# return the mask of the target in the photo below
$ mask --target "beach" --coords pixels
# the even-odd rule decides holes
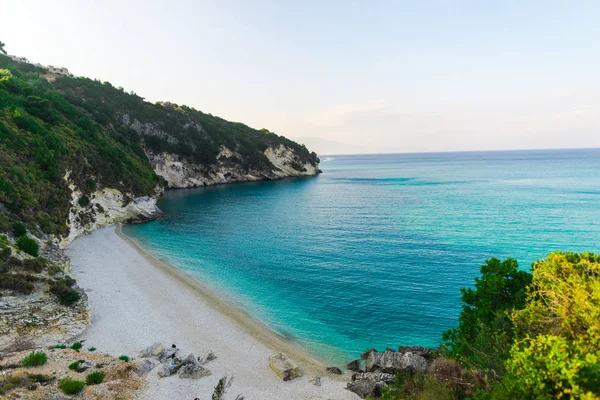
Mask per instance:
[[[221,376],[234,376],[234,380],[226,398],[233,398],[240,393],[247,399],[299,399],[312,398],[337,399],[358,399],[356,395],[344,389],[348,378],[327,375],[324,365],[313,359],[296,346],[229,304],[192,277],[152,256],[133,241],[122,234],[119,226],[110,226],[78,238],[66,249],[72,264],[72,275],[87,294],[92,313],[92,324],[80,337],[86,347],[93,346],[102,352],[136,358],[141,350],[158,341],[166,345],[176,344],[183,358],[190,353],[200,357],[211,351],[218,357],[205,366],[213,372],[210,376],[195,380],[181,379],[176,376],[159,379],[155,370],[148,375],[147,385],[137,396],[141,399],[163,399],[167,398],[190,399],[208,399]],[[303,376],[292,381],[282,382],[269,367],[267,358],[279,352],[284,352],[305,371]],[[317,386],[309,381],[316,376],[322,376],[321,385]]]

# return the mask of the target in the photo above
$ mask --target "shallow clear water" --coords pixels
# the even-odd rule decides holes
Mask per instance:
[[[564,150],[556,151],[530,151],[348,156],[325,157],[321,165],[324,173],[318,177],[234,185],[167,192],[158,205],[168,215],[164,220],[125,227],[125,232],[140,241],[149,250],[174,265],[192,273],[257,318],[327,362],[347,362],[367,348],[406,345],[437,346],[442,332],[456,324],[460,308],[459,287],[471,285],[483,261],[491,256],[516,258],[524,269],[553,249],[600,252],[600,150]]]

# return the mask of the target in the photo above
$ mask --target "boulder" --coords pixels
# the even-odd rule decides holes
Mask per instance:
[[[195,363],[189,363],[183,365],[178,371],[179,378],[184,379],[198,379],[207,376],[211,375],[211,371]]]
[[[379,353],[374,351],[369,353],[365,363],[365,368],[367,372],[380,371],[391,373],[401,369],[401,358],[403,354],[389,351],[383,353]]]
[[[161,352],[157,357],[160,362],[163,362],[168,361],[177,353],[178,349],[174,348],[170,348]]]
[[[158,357],[161,353],[165,351],[164,347],[161,343],[157,342],[143,350],[139,353],[139,357],[142,358]]]
[[[356,372],[360,371],[361,364],[361,360],[354,360],[347,364],[346,364],[345,368],[351,371]]]
[[[377,352],[378,351],[374,348],[371,348],[362,353],[360,356],[361,359],[366,360],[368,358],[369,354],[373,352]]]
[[[337,375],[341,375],[342,373],[341,369],[337,367],[327,367],[326,370],[329,373]]]
[[[80,362],[75,370],[75,371],[81,373],[86,371],[89,369],[94,367],[94,365],[92,363],[88,362]]]
[[[424,358],[428,361],[431,361],[438,356],[438,352],[436,349],[432,348],[416,346],[401,346],[398,348],[398,352],[405,353],[410,352],[418,355]]]
[[[176,363],[170,362],[163,364],[163,365],[161,369],[158,373],[159,377],[167,377],[173,375],[178,372],[182,365],[181,363]]]
[[[414,372],[419,371],[424,373],[427,369],[427,360],[422,356],[410,352],[404,353],[389,351],[382,353],[370,352],[365,363],[367,372],[372,372],[379,371],[393,374],[399,371],[407,371]]]
[[[300,376],[301,374],[299,367],[289,359],[282,353],[277,354],[269,358],[269,366],[277,376],[281,378],[284,381],[292,380]]]
[[[347,383],[346,389],[356,394],[363,399],[377,397],[381,396],[381,389],[385,384],[382,382],[376,382],[372,380],[364,379],[366,380],[359,380]]]
[[[187,357],[182,360],[182,365],[190,365],[188,364],[196,365],[200,366],[201,365],[198,361],[193,354],[189,354]]]
[[[428,367],[427,360],[423,357],[417,354],[411,352],[407,352],[402,355],[401,362],[402,370],[408,371],[412,373],[417,372],[426,372]]]
[[[377,382],[382,382],[388,384],[393,382],[395,378],[394,374],[390,374],[381,372],[366,372],[362,373],[356,373],[352,375],[352,381],[365,380],[371,380]]]
[[[139,377],[141,377],[147,374],[153,369],[156,367],[157,363],[156,361],[147,358],[139,362],[133,371],[133,373]]]

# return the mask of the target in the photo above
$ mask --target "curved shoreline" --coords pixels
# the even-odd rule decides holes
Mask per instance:
[[[314,358],[295,344],[239,308],[224,299],[217,293],[207,287],[196,277],[156,257],[147,250],[136,240],[126,235],[122,229],[122,224],[117,224],[114,231],[153,266],[174,279],[180,284],[188,288],[218,312],[231,319],[248,334],[255,338],[275,353],[282,352],[286,354],[292,359],[307,373],[321,375],[326,375],[335,380],[347,380],[342,377],[337,377],[326,372],[326,365]]]

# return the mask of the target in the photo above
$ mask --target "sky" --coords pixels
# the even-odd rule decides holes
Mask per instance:
[[[5,42],[8,53],[26,57],[31,61],[67,67],[73,74],[112,82],[153,102],[161,100],[182,104],[257,128],[265,128],[300,142],[321,154],[453,151],[553,148],[600,147],[600,1],[508,1],[348,1],[227,1],[186,1],[0,0],[0,41]]]

